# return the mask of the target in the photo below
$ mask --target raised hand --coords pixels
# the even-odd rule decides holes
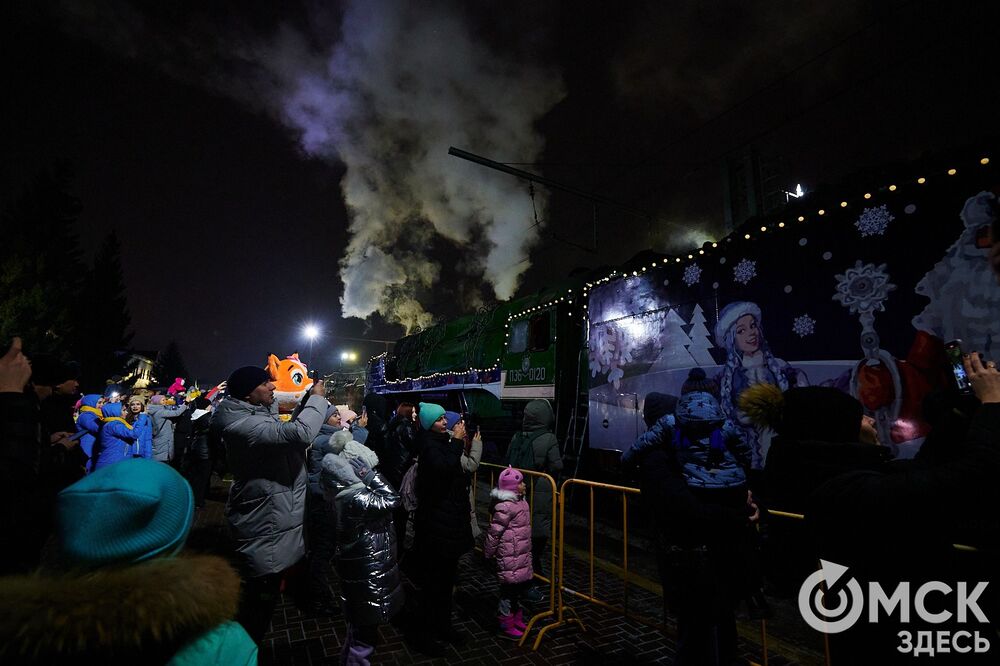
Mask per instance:
[[[14,337],[8,351],[0,359],[0,392],[21,393],[31,377],[31,366],[29,361],[22,351],[22,343],[20,337]]]

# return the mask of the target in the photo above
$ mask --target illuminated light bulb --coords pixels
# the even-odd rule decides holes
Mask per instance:
[[[799,222],[804,222],[805,220],[806,219],[802,216],[800,216],[797,218]]]
[[[655,267],[657,264],[657,262],[653,262],[651,265],[651,267]]]
[[[693,254],[689,254],[688,257],[688,259],[693,259]]]
[[[749,239],[751,238],[750,234],[745,234],[745,239]]]
[[[767,227],[766,226],[762,226],[761,229],[762,232],[766,232],[767,231]]]
[[[822,216],[825,215],[825,210],[823,209],[819,209],[818,211],[818,215]]]
[[[891,191],[895,191],[897,188],[897,186],[893,184],[894,185],[890,185],[888,189]]]
[[[956,169],[952,168],[947,171],[948,176],[949,175],[956,175],[957,171]]]
[[[840,205],[842,208],[846,208],[848,204],[846,201],[842,201],[840,204]]]
[[[633,271],[633,276],[637,276],[638,274],[638,272],[637,271]]]
[[[700,255],[704,255],[704,253],[705,253],[703,249],[700,249],[699,252]]]
[[[674,260],[678,263],[681,262],[681,258],[677,257],[679,258],[677,258]]]
[[[718,246],[716,242],[713,242],[711,245],[712,248],[717,248],[717,246]]]
[[[781,222],[778,224],[779,228],[783,228],[785,227],[785,223],[783,222]]]
[[[984,157],[980,159],[980,164],[985,165],[989,164],[989,160],[990,161],[988,157]]]
[[[920,184],[924,184],[926,181],[927,180],[923,177],[919,177],[917,180],[917,183]]]
[[[864,195],[864,199],[870,199],[872,195],[870,194],[872,193],[865,193]]]

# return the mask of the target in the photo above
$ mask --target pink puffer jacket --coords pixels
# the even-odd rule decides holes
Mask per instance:
[[[487,558],[496,558],[499,578],[502,583],[518,583],[530,580],[532,576],[530,509],[527,502],[512,491],[493,489],[490,496],[497,500],[492,519],[484,541],[484,553]]]

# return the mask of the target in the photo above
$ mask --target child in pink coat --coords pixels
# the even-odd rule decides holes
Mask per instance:
[[[523,620],[523,610],[519,604],[519,600],[526,590],[532,578],[532,567],[530,509],[524,497],[526,491],[522,473],[516,469],[509,467],[500,474],[497,486],[491,493],[492,518],[484,542],[484,553],[487,559],[496,558],[498,574],[500,581],[500,599],[498,607],[498,619],[501,636],[513,640],[520,639],[526,626]]]

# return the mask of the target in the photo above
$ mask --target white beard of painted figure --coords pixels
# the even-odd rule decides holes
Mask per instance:
[[[920,281],[915,288],[915,292],[930,299],[930,303],[912,321],[913,326],[947,341],[961,338],[964,350],[988,352],[1000,329],[1000,293],[987,260],[988,248],[979,248],[976,244],[977,231],[992,222],[991,204],[997,201],[995,195],[984,191],[967,200],[961,213],[965,228],[958,240],[947,250],[944,256]]]

